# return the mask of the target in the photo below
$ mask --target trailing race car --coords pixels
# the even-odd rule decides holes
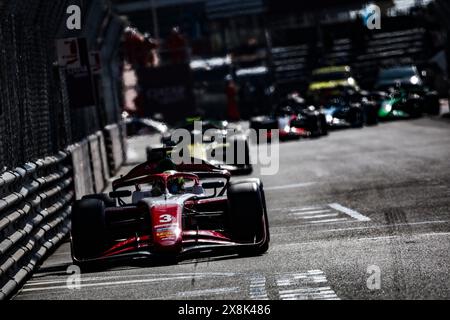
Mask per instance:
[[[339,88],[351,89],[358,92],[359,87],[354,77],[350,66],[332,66],[330,67],[325,67],[313,70],[312,75],[312,80],[308,88],[308,96],[320,95],[321,91],[332,90]]]
[[[365,124],[370,125],[374,125],[378,123],[377,108],[376,103],[370,99],[369,94],[361,90],[353,74],[350,66],[334,66],[316,69],[312,73],[312,80],[307,93],[308,98],[312,100],[316,106],[322,106],[326,115],[327,123],[330,128],[355,127],[361,127]]]
[[[278,106],[275,114],[279,117],[282,116],[290,116],[290,126],[299,129],[304,129],[307,133],[308,136],[316,137],[326,135],[328,134],[328,126],[326,122],[326,117],[323,111],[312,105],[306,103],[305,99],[296,93],[288,95],[286,99],[282,100]]]
[[[250,150],[248,138],[240,129],[230,129],[227,121],[201,121],[200,118],[192,118],[176,127],[187,130],[191,136],[189,148],[189,155],[206,161],[222,169],[228,170],[233,174],[239,175],[252,174],[253,168],[250,159]],[[174,142],[172,141],[173,129],[162,136],[162,144],[166,146],[173,146]],[[147,159],[152,151],[152,147],[147,147]],[[232,153],[229,148],[234,148]],[[231,160],[227,156],[232,155]]]
[[[355,92],[351,90],[345,91],[338,90],[328,96],[328,98],[322,106],[325,114],[327,123],[330,128],[362,128],[365,123],[372,124],[376,124],[375,120],[372,119],[377,116],[373,110],[377,107],[375,104],[370,103],[362,96],[360,92]]]
[[[417,118],[423,115],[424,109],[424,100],[419,94],[410,93],[403,89],[398,88],[396,89],[392,89],[390,93],[387,97],[381,104],[378,114],[379,118],[383,120],[392,119],[400,119]]]
[[[440,105],[438,93],[431,90],[424,85],[420,74],[415,66],[401,66],[392,68],[381,70],[376,84],[374,89],[388,92],[389,95],[382,103],[378,114],[381,119],[400,118],[413,118],[420,117],[424,113],[435,115],[440,114]]]
[[[126,125],[127,135],[128,137],[140,135],[155,134],[155,133],[164,134],[168,131],[167,125],[161,122],[148,118],[131,117],[127,117],[124,121]]]
[[[188,255],[202,253],[234,253],[242,255],[259,255],[268,251],[270,238],[266,206],[263,185],[259,179],[250,179],[230,182],[230,172],[218,168],[205,161],[195,164],[200,159],[194,159],[189,163],[175,165],[169,156],[171,149],[165,148],[152,151],[152,160],[135,167],[128,174],[113,182],[113,191],[109,195],[101,194],[85,196],[74,204],[72,215],[71,244],[73,261],[82,267],[111,260],[145,257],[165,258],[175,262]]]
[[[326,118],[324,113],[313,106],[306,103],[305,100],[296,93],[289,95],[278,104],[273,114],[269,116],[261,116],[252,118],[250,122],[250,127],[255,130],[264,129],[268,129],[268,138],[271,139],[271,131],[278,128],[280,140],[298,139],[304,137],[316,137],[326,135],[328,134],[328,126],[326,122]]]

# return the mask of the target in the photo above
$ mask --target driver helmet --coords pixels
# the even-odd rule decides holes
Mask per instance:
[[[176,178],[169,181],[168,185],[168,189],[171,194],[178,194],[183,192],[184,190],[185,182],[183,178],[181,177],[177,178]]]

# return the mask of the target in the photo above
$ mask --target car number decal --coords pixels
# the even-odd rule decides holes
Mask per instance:
[[[171,215],[161,215],[160,218],[160,223],[168,223],[172,222],[173,218]]]

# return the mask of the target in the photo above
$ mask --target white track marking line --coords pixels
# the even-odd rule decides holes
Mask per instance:
[[[337,218],[335,219],[320,220],[316,221],[311,221],[308,223],[313,224],[326,223],[330,223],[344,221],[349,220],[346,218]]]
[[[288,211],[290,212],[297,211],[314,210],[323,209],[326,207],[322,206],[311,206],[307,207],[293,207],[275,208],[270,208],[267,210],[271,212],[274,211]]]
[[[312,206],[310,207],[294,208],[290,208],[280,209],[283,210],[289,210],[291,212],[302,212],[306,211],[317,210],[324,209],[324,207],[316,206]]]
[[[316,219],[327,218],[336,217],[340,215],[337,213],[333,213],[331,214],[327,214],[317,215],[307,216],[299,217],[302,219]]]
[[[358,238],[357,241],[361,241],[376,240],[382,240],[395,239],[401,237],[399,236],[380,236],[378,237],[372,237],[362,238]]]
[[[316,182],[305,182],[307,183],[302,183],[286,185],[269,187],[263,188],[267,191],[271,191],[288,189],[299,188],[311,186],[316,184]]]
[[[365,227],[345,228],[322,230],[319,232],[331,232],[350,231],[373,229],[391,228],[394,226],[390,225],[374,225],[376,226]],[[396,224],[395,226],[405,226],[420,225],[433,224],[446,223],[450,222],[450,220],[440,220],[436,221],[427,221],[423,222],[407,223]],[[291,228],[289,227],[278,227],[281,228]]]
[[[268,296],[266,288],[266,278],[263,276],[258,276],[250,279],[250,284],[249,289],[250,299],[255,300],[268,300]]]
[[[345,207],[337,203],[331,203],[333,204],[329,204],[329,207],[346,214],[359,221],[371,221],[371,219],[351,209]]]
[[[280,232],[274,233],[276,232],[271,232],[271,235],[282,235],[291,232],[283,231],[283,229],[299,229],[310,228],[312,224],[308,223],[305,223],[307,224],[301,224],[289,226],[271,226],[271,230],[280,229]],[[342,218],[342,221],[337,221],[334,223],[339,224],[352,224],[357,223],[360,221],[354,220],[349,220],[346,218]],[[325,232],[320,230],[319,230],[316,232]]]
[[[224,288],[207,289],[201,290],[187,291],[183,292],[179,292],[175,295],[178,297],[199,297],[207,295],[217,295],[227,293],[236,293],[241,291],[239,287],[226,287]]]
[[[400,235],[396,235],[398,236],[388,236],[372,237],[360,238],[356,239],[359,241],[372,240],[385,240],[402,238],[404,236]],[[448,232],[440,232],[442,233],[436,232],[438,233],[430,233],[414,234],[410,236],[413,237],[421,237],[440,236],[450,236],[450,233]]]
[[[179,276],[181,277],[160,278],[144,279],[136,280],[116,281],[106,282],[92,283],[80,284],[79,287],[80,289],[84,288],[93,287],[114,286],[119,285],[142,284],[146,283],[159,282],[179,280],[191,280],[193,276]],[[43,291],[63,289],[70,290],[65,284],[61,286],[40,287],[36,288],[26,288],[22,289],[22,292],[37,291]],[[200,276],[199,278],[204,278],[204,276]]]
[[[302,215],[310,215],[324,213],[330,213],[333,211],[329,209],[325,209],[323,210],[308,211],[298,212],[293,212],[289,214],[299,216]]]
[[[331,287],[325,287],[311,288],[307,287],[309,288],[300,288],[296,289],[284,290],[280,291],[280,294],[291,294],[309,292],[322,292],[324,291],[328,293],[331,291]]]
[[[276,282],[279,289],[279,297],[283,300],[324,300],[335,299],[339,300],[339,298],[331,287],[326,285],[327,281],[326,277],[323,271],[319,270],[310,270],[304,273],[294,274],[287,274],[279,275]],[[316,284],[319,284],[323,286],[313,286]],[[285,288],[290,287],[292,288]]]
[[[236,275],[235,273],[176,273],[174,274],[143,274],[127,275],[107,276],[87,277],[83,277],[83,273],[81,276],[80,282],[89,282],[111,280],[115,279],[132,278],[153,277],[156,279],[161,276],[170,277],[170,276],[177,277],[183,276],[194,277],[218,277],[216,276],[232,277]],[[47,285],[51,284],[66,283],[67,281],[66,279],[60,280],[45,280],[45,281],[37,279],[33,280],[33,279],[28,281],[25,285],[25,287],[30,286]]]

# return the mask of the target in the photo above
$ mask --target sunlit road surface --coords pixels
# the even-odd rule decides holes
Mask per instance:
[[[281,157],[279,174],[262,177],[266,191],[272,240],[269,252],[260,257],[242,258],[232,256],[188,260],[172,266],[123,266],[99,272],[82,275],[77,289],[69,289],[67,285],[67,269],[71,264],[69,243],[65,243],[49,258],[15,298],[22,299],[299,299],[450,299],[450,120],[424,118],[419,120],[385,123],[376,127],[333,132],[326,138],[285,143],[280,146]],[[134,152],[134,161],[144,160],[146,139],[130,140],[131,152]],[[257,167],[254,176],[259,176]]]

